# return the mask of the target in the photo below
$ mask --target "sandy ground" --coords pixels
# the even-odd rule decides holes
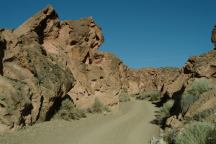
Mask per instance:
[[[8,134],[0,135],[0,144],[148,144],[149,140],[154,136],[159,135],[159,127],[155,125],[150,123],[154,118],[154,111],[157,109],[150,102],[144,101],[137,101],[133,100],[133,101],[125,103],[120,106],[120,111],[106,115],[105,116],[101,114],[91,115],[87,118],[75,121],[70,122],[61,120],[55,120],[48,122],[37,124],[31,127],[28,127],[22,130]]]

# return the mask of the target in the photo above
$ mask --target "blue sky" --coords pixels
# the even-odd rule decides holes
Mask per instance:
[[[214,48],[210,41],[211,31],[216,22],[216,14],[215,12],[216,0],[129,0],[59,0],[1,0],[0,19],[0,27],[15,28],[25,21],[25,20],[44,7],[49,4],[53,5],[62,20],[77,19],[89,16],[93,16],[95,20],[102,28],[105,37],[105,41],[100,50],[116,53],[115,54],[119,57],[130,67],[136,68],[145,67],[183,66],[186,62],[187,58],[194,55],[198,55]]]

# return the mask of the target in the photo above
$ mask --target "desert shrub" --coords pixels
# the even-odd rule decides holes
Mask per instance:
[[[169,144],[174,144],[175,139],[178,132],[179,131],[175,128],[171,128],[169,129],[165,129],[167,130],[163,131],[163,139]]]
[[[157,91],[150,91],[148,92],[143,92],[136,96],[136,99],[140,100],[149,99],[151,101],[156,101],[160,100],[160,93]]]
[[[76,107],[75,106],[70,99],[66,99],[62,101],[61,104],[61,105],[59,109],[54,116],[54,118],[68,120],[78,120],[78,119],[86,117],[85,111]]]
[[[211,115],[214,115],[216,112],[216,107],[212,108],[211,108],[203,111],[195,114],[193,117],[193,119],[197,121],[201,121]]]
[[[181,104],[181,110],[183,114],[185,114],[189,108],[195,101],[199,99],[199,96],[195,95],[187,94],[189,93],[185,93],[182,95]]]
[[[130,97],[127,92],[123,91],[123,93],[122,91],[119,97],[119,101],[122,102],[127,102],[131,100]]]
[[[162,116],[160,117],[165,117],[163,118],[171,116],[170,115],[170,111],[174,103],[174,100],[170,100],[166,102],[166,104],[165,102],[161,108],[160,107],[159,114]]]
[[[181,110],[183,114],[185,114],[189,108],[194,102],[198,100],[203,93],[208,91],[212,89],[213,88],[212,85],[211,86],[206,78],[201,78],[199,79],[195,79],[192,84],[191,88],[183,93],[181,100]]]
[[[206,142],[214,140],[216,135],[213,134],[215,134],[214,125],[210,124],[211,123],[201,122],[192,122],[187,125],[186,125],[184,129],[178,133],[175,139],[175,144],[213,144],[211,143],[206,143]]]
[[[205,144],[216,144],[216,128],[215,128],[212,130],[208,131],[206,140]]]
[[[93,105],[89,108],[86,110],[90,113],[99,113],[106,112],[110,112],[110,109],[102,103],[99,99],[100,98],[95,98],[95,101]]]
[[[135,98],[138,100],[144,100],[148,98],[148,94],[147,96],[146,93],[142,92],[140,93],[135,95]]]
[[[201,78],[199,79],[195,79],[192,84],[191,88],[188,92],[189,94],[199,96],[205,92],[206,92],[213,88],[213,87],[208,81],[206,78]]]
[[[157,111],[155,112],[157,113],[155,122],[158,124],[162,125],[163,126],[165,122],[166,118],[168,118],[170,115],[170,111],[173,106],[174,102],[174,100],[170,100],[168,101],[165,103],[164,103],[162,107]]]

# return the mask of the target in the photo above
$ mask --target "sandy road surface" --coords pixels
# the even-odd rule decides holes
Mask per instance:
[[[144,101],[137,101],[133,100],[133,101],[126,103],[122,104],[119,111],[105,116],[103,115],[92,115],[87,118],[81,120],[69,122],[60,120],[55,120],[48,122],[37,124],[33,126],[17,132],[9,134],[0,135],[0,144],[147,144],[151,137],[159,134],[159,128],[155,125],[149,122],[154,119],[154,111],[157,109],[150,102]]]

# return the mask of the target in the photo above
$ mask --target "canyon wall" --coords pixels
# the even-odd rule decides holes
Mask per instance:
[[[142,93],[148,91],[155,91],[162,92],[165,86],[170,84],[175,81],[180,73],[180,71],[178,68],[166,67],[164,68],[151,68],[133,69],[128,69],[126,73],[127,75],[127,81],[128,85],[127,90],[130,95]]]
[[[181,128],[185,122],[188,122],[188,120],[205,121],[212,123],[216,123],[216,118],[215,114],[216,108],[216,91],[215,87],[216,83],[216,52],[215,48],[208,52],[197,56],[190,57],[187,61],[185,65],[180,69],[180,73],[177,77],[175,81],[165,86],[162,91],[162,97],[168,97],[174,100],[175,102],[170,112],[171,112],[169,117],[166,122],[166,125],[177,128]],[[212,32],[211,40],[214,45],[216,45],[216,32],[215,27]]]
[[[176,68],[154,68],[132,69],[128,68],[120,59],[113,54],[99,50],[100,45],[103,43],[104,39],[101,29],[91,17],[78,20],[69,20],[61,21],[53,8],[48,6],[29,19],[19,27],[13,30],[4,29],[0,29],[0,56],[1,60],[0,69],[0,123],[1,129],[8,128],[15,128],[27,125],[31,125],[37,122],[49,120],[53,115],[63,99],[69,96],[76,106],[80,108],[87,108],[91,107],[97,97],[104,105],[111,107],[118,107],[119,103],[119,96],[124,90],[131,95],[142,93],[149,91],[160,91],[163,97],[175,99],[178,102],[178,96],[186,90],[194,79],[204,77],[209,79],[210,83],[215,83],[216,60],[215,57],[216,51],[214,50],[200,56],[190,58],[184,67],[180,69]],[[214,30],[212,35],[212,42],[216,42]],[[214,98],[209,99],[214,100]]]
[[[126,72],[128,68],[114,55],[110,53],[98,51],[99,46],[102,44],[104,39],[101,30],[91,17],[78,20],[71,20],[61,21],[53,8],[48,6],[29,19],[19,27],[13,30],[5,29],[0,29],[0,59],[1,57],[0,72],[0,130],[13,129],[27,125],[31,125],[37,122],[50,120],[65,97],[70,97],[76,106],[82,108],[89,108],[94,102],[96,97],[104,104],[111,107],[118,106],[119,101],[118,97],[126,80]]]

